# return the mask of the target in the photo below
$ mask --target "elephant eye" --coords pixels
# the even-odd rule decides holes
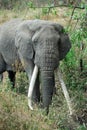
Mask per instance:
[[[34,38],[33,43],[34,48],[36,48],[38,41],[39,40],[35,39]]]
[[[34,39],[34,41],[32,42],[37,43],[38,39]]]
[[[34,44],[36,45],[38,43],[38,39],[36,37],[33,41]]]

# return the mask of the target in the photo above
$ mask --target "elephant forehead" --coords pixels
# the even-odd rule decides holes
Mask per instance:
[[[53,26],[49,25],[51,26],[46,26],[48,25],[44,26],[40,29],[42,30],[39,32],[43,35],[48,36],[50,35],[55,36],[54,34],[58,34],[57,33]],[[46,34],[47,34],[48,35],[46,35]]]
[[[58,39],[58,32],[54,29],[55,28],[50,25],[51,26],[44,25],[46,26],[42,26],[40,30],[36,31],[36,32],[33,37],[32,39],[33,41],[37,41],[39,39],[43,40],[44,39],[49,39],[47,38],[52,39],[53,39],[57,37]]]

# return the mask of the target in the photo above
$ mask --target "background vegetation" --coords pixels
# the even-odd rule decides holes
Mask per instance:
[[[70,117],[65,99],[58,81],[57,74],[56,75],[56,87],[57,91],[53,98],[53,102],[50,108],[50,112],[48,116],[45,115],[43,110],[35,106],[35,110],[33,111],[28,110],[27,101],[27,96],[28,82],[26,74],[22,72],[21,73],[17,73],[16,78],[16,83],[15,88],[12,92],[11,88],[12,86],[10,82],[6,73],[4,73],[4,79],[2,83],[0,83],[0,130],[86,130],[87,128],[87,5],[85,1],[81,1],[79,7],[83,8],[83,3],[85,3],[84,8],[85,9],[83,9],[72,7],[73,4],[68,6],[69,7],[61,7],[51,8],[52,4],[44,4],[46,2],[40,1],[39,0],[38,6],[41,7],[45,5],[45,8],[35,8],[35,6],[37,6],[33,0],[33,2],[28,0],[23,1],[21,0],[0,0],[0,24],[13,18],[34,19],[41,19],[50,20],[54,22],[55,21],[63,25],[64,26],[66,31],[69,35],[72,42],[72,47],[70,51],[64,60],[60,63],[60,67],[63,74],[64,80],[66,84],[72,101],[72,105],[74,110],[74,116]],[[54,73],[57,73],[57,69],[56,72]]]

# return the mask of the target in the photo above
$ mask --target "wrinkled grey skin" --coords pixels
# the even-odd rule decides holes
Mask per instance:
[[[48,109],[52,99],[53,91],[55,85],[54,76],[54,70],[58,67],[59,63],[59,61],[63,59],[71,48],[71,44],[69,38],[67,34],[65,34],[63,30],[64,30],[62,26],[56,23],[40,20],[26,20],[22,21],[22,20],[17,19],[6,23],[0,26],[0,74],[4,72],[4,71],[8,71],[9,75],[9,77],[13,83],[14,79],[15,81],[15,74],[18,69],[18,65],[19,67],[21,62],[30,80],[31,78],[35,63],[39,68],[39,72],[34,89],[33,96],[33,100],[36,101],[40,101],[39,79],[39,75],[40,73],[42,95],[43,107],[47,108]]]

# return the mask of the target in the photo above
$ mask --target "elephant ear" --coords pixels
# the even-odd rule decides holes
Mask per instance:
[[[53,26],[55,29],[59,34],[63,32],[64,32],[64,30],[63,26],[57,23],[53,23]]]
[[[17,31],[16,34],[15,40],[15,44],[17,48],[19,53],[21,54],[23,58],[30,59],[32,59],[34,54],[34,51],[32,45],[31,35],[30,32],[22,31]]]
[[[64,57],[65,59],[65,57],[69,51],[71,47],[71,43],[68,35],[64,33],[61,33],[60,35],[60,39],[58,44],[59,50],[59,58],[61,61]]]
[[[71,47],[71,43],[69,37],[65,32],[65,30],[63,26],[57,23],[54,23],[53,25],[55,29],[58,33],[60,35],[59,44],[58,42],[59,54],[59,58],[61,61],[64,57],[65,59],[65,57],[69,51]]]

